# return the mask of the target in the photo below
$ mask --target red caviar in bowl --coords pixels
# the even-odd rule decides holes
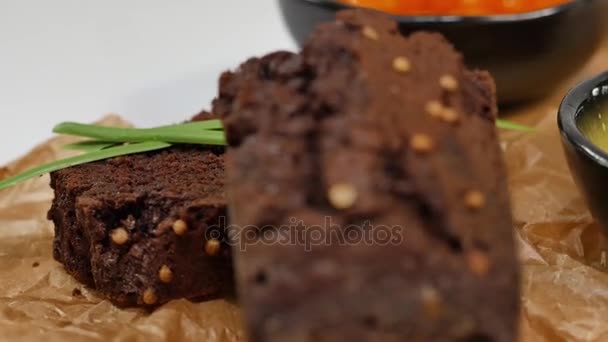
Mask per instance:
[[[570,0],[338,0],[341,2],[350,5],[371,8],[392,14],[403,15],[467,15],[471,16],[478,15],[494,15],[524,13],[543,9],[560,5],[572,1]]]

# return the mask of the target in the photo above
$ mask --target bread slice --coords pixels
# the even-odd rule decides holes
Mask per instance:
[[[161,151],[121,157],[62,170],[51,174],[51,185],[56,195],[47,217],[55,223],[54,258],[63,264],[67,272],[119,306],[155,306],[177,298],[203,299],[229,292],[232,286],[232,270],[230,250],[224,238],[226,222],[226,202],[224,192],[224,171],[223,148],[180,146]]]
[[[467,70],[460,54],[439,34],[417,33],[405,38],[399,34],[396,24],[381,14],[365,11],[348,11],[339,13],[336,21],[319,26],[299,54],[280,52],[246,62],[236,71],[222,75],[220,94],[214,105],[214,113],[223,116],[230,146],[226,159],[228,200],[232,222],[239,230],[233,238],[238,290],[252,341],[515,341],[519,307],[519,276],[505,173],[495,125],[496,106],[494,85],[488,73]]]

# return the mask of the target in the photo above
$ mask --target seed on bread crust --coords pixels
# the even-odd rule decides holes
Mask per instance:
[[[413,150],[418,153],[427,153],[432,151],[434,147],[434,143],[431,137],[425,134],[418,133],[413,135],[410,141],[410,145]]]
[[[485,206],[486,202],[485,197],[483,193],[477,190],[471,190],[466,193],[464,201],[466,206],[471,209],[476,210],[482,209]]]
[[[154,289],[150,288],[149,288],[145,290],[142,297],[143,303],[147,305],[153,305],[157,303],[158,302],[158,298]]]
[[[467,253],[467,261],[469,269],[475,274],[481,277],[486,275],[489,273],[491,265],[490,264],[490,260],[486,254],[478,249],[475,249]]]
[[[125,228],[119,227],[111,232],[111,236],[112,242],[116,244],[117,245],[123,245],[127,242],[129,238],[129,234]]]
[[[362,34],[367,38],[373,40],[378,40],[379,38],[379,36],[376,30],[373,28],[369,26],[364,26],[362,30]]]
[[[172,228],[176,235],[181,236],[182,236],[186,233],[188,229],[188,225],[187,224],[184,220],[178,219],[173,224]]]
[[[448,74],[447,74],[440,77],[439,82],[440,86],[444,89],[451,92],[458,90],[459,86],[458,80],[453,76]]]
[[[444,108],[441,112],[440,117],[442,120],[448,123],[453,124],[457,123],[460,121],[460,117],[458,113],[455,109],[449,108]]]
[[[215,239],[211,239],[206,242],[205,247],[205,252],[210,256],[215,256],[219,254],[221,247],[221,242]]]
[[[358,196],[357,191],[353,185],[344,183],[342,184],[336,184],[330,187],[328,194],[328,198],[330,203],[334,208],[339,209],[347,209],[353,206],[356,201]]]
[[[429,101],[425,106],[425,109],[427,113],[433,117],[440,117],[444,109],[444,107],[440,102],[436,100],[431,100],[433,101]]]
[[[173,278],[173,273],[171,269],[166,265],[164,265],[160,268],[159,272],[159,276],[160,280],[164,283],[168,283],[172,282]]]
[[[421,288],[421,293],[420,293],[423,306],[424,312],[429,318],[433,319],[437,319],[441,314],[443,303],[440,293],[433,287],[429,286],[425,286]]]
[[[397,71],[401,73],[406,73],[411,70],[411,65],[410,61],[406,57],[401,56],[397,57],[393,60],[393,68]]]

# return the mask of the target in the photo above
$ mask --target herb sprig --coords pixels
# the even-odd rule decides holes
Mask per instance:
[[[54,133],[66,135],[71,135],[89,138],[102,142],[127,143],[134,143],[148,141],[158,141],[170,143],[181,144],[226,145],[224,134],[222,130],[221,121],[216,119],[216,120],[201,121],[161,127],[144,129],[111,127],[68,122],[62,123],[56,126],[53,130]]]
[[[497,119],[496,122],[497,127],[501,129],[517,131],[529,133],[531,133],[535,131],[535,129],[531,127],[515,123],[509,121]]]
[[[175,144],[218,145],[226,145],[226,141],[221,120],[209,120],[196,122],[142,129],[111,127],[70,122],[65,122],[58,125],[53,129],[54,133],[81,137],[90,139],[66,145],[64,149],[79,151],[84,153],[77,156],[59,160],[33,168],[14,176],[0,181],[0,190],[13,186],[21,182],[52,172],[79,165],[125,155],[148,152],[167,148]],[[533,128],[502,120],[497,120],[497,127],[504,129],[526,132],[534,132]]]
[[[171,144],[160,142],[143,142],[127,145],[122,145],[85,153],[86,154],[60,160],[30,169],[13,177],[10,177],[0,182],[0,189],[12,186],[29,179],[43,175],[52,172],[82,164],[106,159],[129,154],[140,153],[162,149],[171,146]]]
[[[78,142],[69,144],[62,146],[62,149],[67,150],[77,151],[84,152],[92,152],[102,150],[107,148],[116,146],[121,144],[110,142],[106,142],[94,140],[86,140]]]

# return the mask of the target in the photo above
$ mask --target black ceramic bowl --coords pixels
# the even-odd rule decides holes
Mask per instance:
[[[578,128],[577,121],[580,115],[585,115],[585,108],[591,107],[596,100],[608,98],[608,71],[593,79],[580,84],[570,91],[561,104],[558,115],[558,123],[561,131],[562,141],[566,154],[570,169],[577,184],[584,196],[594,217],[608,231],[608,154],[593,144]]]
[[[602,24],[606,19],[604,11],[607,7],[608,0],[575,0],[564,5],[516,15],[475,16],[393,16],[399,23],[401,31],[406,34],[416,30],[438,31],[444,34],[464,55],[469,66],[490,71],[496,80],[498,89],[498,96],[500,104],[511,104],[540,97],[550,92],[569,76],[579,69],[595,51],[602,36]],[[293,36],[301,45],[317,23],[333,19],[336,10],[350,8],[333,0],[279,0],[285,20]]]

